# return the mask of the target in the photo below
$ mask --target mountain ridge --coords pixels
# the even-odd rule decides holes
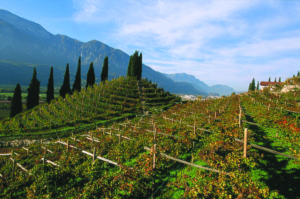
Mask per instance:
[[[229,95],[233,92],[235,92],[234,89],[226,85],[218,84],[210,86],[209,86],[205,83],[194,76],[190,74],[182,73],[177,73],[173,74],[165,74],[174,81],[177,82],[186,82],[191,84],[197,89],[202,91],[203,92],[207,93],[207,95]]]
[[[92,40],[87,42],[83,42],[61,34],[53,34],[44,29],[42,25],[20,17],[6,10],[0,9],[0,37],[1,41],[0,48],[0,70],[5,71],[2,67],[11,67],[10,71],[17,70],[16,66],[8,63],[17,63],[24,66],[27,70],[23,71],[24,75],[17,75],[21,82],[30,82],[30,79],[23,80],[32,74],[32,69],[28,66],[37,66],[38,77],[40,77],[41,85],[46,85],[48,80],[47,74],[50,72],[50,65],[54,68],[54,80],[56,87],[62,81],[66,64],[69,63],[70,67],[70,77],[72,85],[76,71],[78,57],[81,56],[82,66],[81,72],[83,81],[86,77],[90,62],[94,63],[96,77],[96,81],[99,82],[104,57],[108,55],[109,61],[108,79],[112,79],[121,76],[126,76],[128,63],[130,56],[121,50],[113,48],[97,40]],[[207,93],[198,89],[193,85],[188,82],[176,82],[162,73],[154,70],[143,63],[143,68],[142,77],[150,80],[156,83],[161,87],[170,92],[180,94],[187,94],[204,95]],[[0,84],[4,84],[8,82],[15,85],[19,82],[11,81],[8,73],[0,75],[5,79],[0,79]]]

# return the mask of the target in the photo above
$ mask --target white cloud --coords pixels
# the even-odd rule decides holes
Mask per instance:
[[[94,0],[73,0],[73,3],[77,11],[74,15],[74,20],[78,22],[94,22],[100,19],[96,18],[96,19],[94,18],[100,9],[101,3],[100,5],[100,1]]]
[[[271,0],[264,1],[258,0],[214,0],[210,1],[200,0],[188,0],[183,2],[178,0],[132,1],[120,1],[116,2],[93,0],[74,0],[77,10],[74,16],[74,20],[81,23],[93,23],[102,28],[111,29],[109,37],[115,47],[130,53],[139,48],[143,53],[144,63],[159,71],[167,73],[182,72],[190,73],[211,84],[216,83],[224,83],[234,86],[240,90],[243,86],[246,90],[249,82],[254,76],[258,79],[265,78],[270,74],[289,73],[293,70],[299,70],[294,66],[299,64],[299,59],[295,57],[295,51],[300,51],[299,23],[300,25],[299,15],[300,3],[290,4],[282,1],[278,2]]]

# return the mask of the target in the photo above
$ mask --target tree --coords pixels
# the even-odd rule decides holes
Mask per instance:
[[[63,85],[61,87],[59,91],[61,97],[65,98],[66,94],[71,94],[70,83],[69,68],[69,64],[67,63],[66,69],[64,77]]]
[[[103,66],[102,67],[101,78],[101,82],[103,82],[104,84],[105,80],[109,79],[108,78],[108,59],[107,55],[104,59]]]
[[[269,82],[271,82],[271,77],[269,77]]]
[[[51,100],[54,99],[54,87],[53,72],[53,66],[51,66],[49,80],[48,78],[47,91],[47,101],[50,105]]]
[[[131,59],[132,61],[131,56],[130,58],[127,71],[127,77],[132,77],[132,68]]]
[[[130,58],[127,71],[127,76],[130,77],[134,77],[138,80],[140,80],[142,75],[142,53],[140,53],[140,56],[138,51],[134,51],[136,52],[134,54],[130,56]]]
[[[95,75],[93,66],[93,62],[91,62],[90,65],[87,75],[87,77],[86,88],[90,86],[90,87],[94,87],[93,86],[95,83]]]
[[[22,112],[22,104],[21,87],[19,83],[16,86],[11,103],[11,108],[10,117],[14,117],[17,114]]]
[[[300,72],[299,70],[297,76],[300,77]]]
[[[279,77],[279,82],[281,82],[281,77]]]
[[[138,65],[136,71],[137,69],[137,80],[141,80],[142,74],[142,53],[140,53],[140,56],[138,58]]]
[[[257,82],[257,86],[256,90],[259,90],[259,81]]]
[[[39,104],[39,95],[40,81],[37,80],[36,75],[37,77],[37,72],[35,67],[34,66],[33,76],[31,80],[31,82],[28,89],[27,88],[28,93],[27,97],[26,106],[28,110],[31,109]]]
[[[275,81],[273,82],[277,82],[277,80],[275,76]]]
[[[252,81],[249,85],[249,87],[248,91],[255,91],[255,87],[256,89],[255,85],[255,81],[254,77]]]
[[[81,58],[79,55],[78,64],[77,71],[75,76],[75,80],[73,85],[72,92],[76,91],[80,92],[81,90]]]
[[[255,79],[253,77],[251,88],[252,91],[255,91],[256,86],[255,85]]]

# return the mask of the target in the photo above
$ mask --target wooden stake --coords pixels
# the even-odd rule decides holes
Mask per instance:
[[[96,150],[94,146],[93,151],[93,164],[95,160],[95,152]]]
[[[15,161],[12,157],[11,159],[13,162],[12,175],[12,180],[14,180],[14,175],[15,165]],[[13,150],[11,151],[13,152]],[[14,153],[12,153],[12,154],[13,154]]]
[[[154,144],[153,151],[153,169],[155,169],[155,167],[156,159],[155,161],[156,155],[155,157],[156,149],[156,144]]]
[[[241,120],[242,114],[242,110],[240,108],[239,119],[239,129],[241,126]]]
[[[244,155],[243,155],[245,159],[247,156],[247,137],[248,135],[247,128],[245,128],[244,133]]]

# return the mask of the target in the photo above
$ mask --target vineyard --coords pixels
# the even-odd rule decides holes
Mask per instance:
[[[164,109],[179,102],[179,98],[158,88],[156,84],[151,83],[146,80],[138,81],[128,78],[118,78],[100,85],[93,88],[83,89],[81,93],[76,92],[72,95],[67,95],[64,100],[60,97],[49,104],[45,103],[25,112],[19,114],[13,118],[1,120],[0,125],[0,136],[1,140],[37,138],[38,137],[52,137],[55,135],[70,135],[71,132],[80,131],[96,128],[97,126],[106,122],[111,122],[121,120],[125,118],[131,118],[153,110],[153,105],[158,109]]]
[[[256,92],[230,96],[212,100],[206,100],[174,104],[179,101],[176,97],[159,89],[144,79],[141,84],[129,79],[118,79],[111,82],[53,102],[49,105],[42,105],[31,111],[17,115],[14,119],[1,121],[2,135],[6,132],[17,134],[32,132],[49,131],[66,126],[72,127],[72,136],[56,139],[43,143],[32,144],[27,147],[18,148],[0,156],[0,197],[29,198],[162,198],[300,198],[300,191],[298,187],[300,183],[300,149],[299,94],[289,93],[276,95],[265,92],[260,93]],[[94,124],[89,129],[79,128],[90,123]],[[114,120],[110,123],[96,122]],[[123,117],[127,119],[112,120]],[[151,113],[144,116],[145,111]],[[21,131],[20,124],[25,130]]]

